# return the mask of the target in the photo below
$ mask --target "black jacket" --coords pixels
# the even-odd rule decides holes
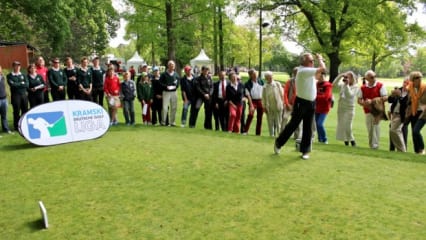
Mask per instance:
[[[238,82],[237,85],[237,89],[234,88],[231,84],[227,85],[226,90],[226,100],[229,102],[231,102],[236,105],[240,105],[244,96],[244,91],[245,93],[244,86],[242,83]]]
[[[204,99],[204,95],[207,94],[212,95],[213,86],[212,85],[212,81],[210,77],[207,77],[203,75],[199,75],[194,81],[195,93],[195,97]]]
[[[404,121],[405,119],[405,115],[407,107],[408,98],[408,94],[404,97],[398,97],[390,95],[388,98],[388,102],[392,104],[390,109],[391,113],[394,113],[394,109],[399,101],[400,107],[399,113],[401,117],[401,121]],[[401,90],[402,92],[402,88],[398,88]]]
[[[188,80],[187,76],[186,75],[182,77],[180,81],[182,96],[182,100],[183,98],[183,93],[184,91],[189,101],[193,101],[194,99],[193,93],[194,91],[194,83],[195,79],[193,76],[192,80]]]
[[[213,85],[213,89],[212,100],[214,104],[219,103],[219,87],[221,87],[220,83],[222,82],[220,80],[216,82]],[[229,84],[230,86],[230,81],[226,80],[225,79],[226,83],[225,92],[226,95],[226,88]],[[222,99],[225,100],[227,99]]]

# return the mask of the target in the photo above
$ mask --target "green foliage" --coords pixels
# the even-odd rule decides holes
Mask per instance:
[[[262,6],[265,11],[269,11],[275,15],[275,23],[281,25],[282,33],[289,38],[297,41],[308,51],[322,53],[328,56],[331,77],[333,78],[338,74],[340,63],[349,57],[350,49],[355,49],[370,59],[370,68],[374,69],[378,63],[389,57],[405,51],[409,41],[417,41],[419,36],[423,36],[424,32],[414,24],[407,24],[407,12],[413,11],[415,1],[399,1],[361,0],[357,1],[335,0],[314,1],[306,0],[276,1],[264,1],[260,3],[248,1],[238,1],[244,10],[251,11]]]
[[[186,1],[174,1],[172,5],[173,27],[172,32],[176,40],[174,48],[176,53],[176,59],[181,65],[188,64],[190,60],[198,54],[201,48],[204,48],[208,56],[219,61],[219,52],[215,52],[215,46],[219,46],[218,39],[218,34],[223,34],[224,44],[223,43],[224,64],[226,67],[235,65],[253,67],[258,66],[259,52],[259,47],[258,37],[255,32],[256,27],[248,27],[236,26],[235,24],[225,12],[218,11],[219,6],[225,6],[227,3],[223,1],[197,1],[190,4]],[[154,51],[155,60],[164,62],[170,47],[167,40],[168,36],[167,33],[165,1],[145,1],[133,0],[128,2],[135,8],[135,12],[130,12],[124,15],[129,22],[127,29],[127,39],[135,39],[136,43],[136,48],[145,59],[151,59]],[[274,49],[282,45],[279,39],[279,35],[272,35],[264,40],[264,61],[268,62],[276,52],[268,51]],[[220,14],[222,14],[223,24],[223,33],[219,32],[218,27]],[[280,53],[285,55],[285,51]]]
[[[27,0],[18,1],[4,0],[0,6],[0,19],[3,23],[0,27],[0,39],[12,41],[22,41],[30,44],[39,49],[41,54],[48,58],[55,56],[70,56],[77,58],[95,53],[102,54],[106,47],[110,36],[114,36],[117,28],[118,16],[111,4],[110,0],[97,0],[93,1],[85,0],[68,1],[64,0],[41,0],[36,2]]]
[[[426,72],[426,48],[424,47],[417,49],[416,55],[415,58],[412,59],[412,64],[410,67],[411,71],[420,71],[425,74]]]

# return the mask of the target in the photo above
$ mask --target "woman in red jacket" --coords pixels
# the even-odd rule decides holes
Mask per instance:
[[[118,124],[117,115],[117,108],[121,105],[119,96],[120,90],[120,81],[118,77],[115,73],[114,71],[114,67],[110,66],[107,71],[105,78],[104,85],[104,90],[108,105],[108,109],[111,121],[110,125],[116,125]]]
[[[320,72],[315,75],[317,81],[317,93],[316,102],[315,119],[318,137],[318,141],[321,143],[328,144],[327,139],[324,123],[327,115],[331,108],[332,98],[332,84],[328,81],[326,81],[325,76],[325,72]]]

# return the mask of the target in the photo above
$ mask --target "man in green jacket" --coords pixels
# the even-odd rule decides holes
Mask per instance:
[[[10,87],[11,97],[11,101],[13,108],[13,113],[14,129],[19,132],[18,125],[20,117],[28,111],[28,95],[27,91],[29,84],[26,75],[22,74],[20,70],[21,70],[21,63],[15,60],[12,64],[13,71],[7,75],[7,81]]]
[[[67,80],[66,75],[60,67],[60,62],[58,58],[53,59],[53,67],[48,70],[48,80],[51,87],[51,93],[53,101],[64,100],[65,100],[65,87],[67,84]]]
[[[177,108],[177,95],[176,91],[179,85],[179,75],[175,71],[175,61],[169,60],[167,70],[161,74],[160,79],[160,83],[163,88],[163,95],[162,93],[163,104],[162,119],[161,124],[164,125],[166,124],[166,119],[168,115],[168,110],[170,105],[170,122],[169,120],[171,126],[176,126],[175,120]]]

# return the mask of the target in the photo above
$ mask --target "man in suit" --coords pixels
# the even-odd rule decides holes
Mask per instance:
[[[230,84],[228,80],[226,80],[226,72],[224,71],[220,71],[218,75],[219,79],[219,81],[215,82],[213,86],[213,104],[212,102],[213,108],[213,113],[215,121],[215,130],[219,130],[219,124],[222,131],[227,131],[228,129],[228,117],[229,113],[226,98],[226,86]]]

